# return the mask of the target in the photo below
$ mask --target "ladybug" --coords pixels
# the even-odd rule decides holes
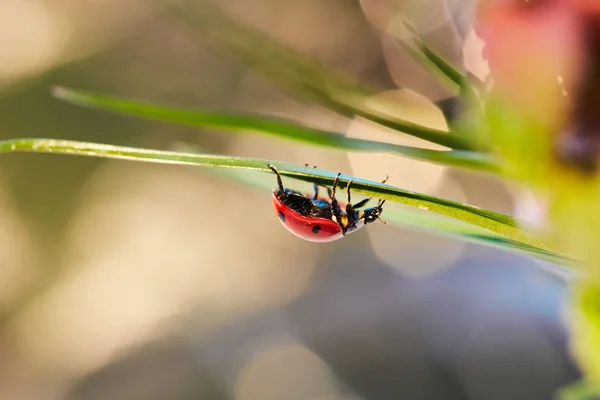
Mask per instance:
[[[353,205],[351,201],[350,189],[353,181],[348,182],[347,189],[348,203],[344,205],[338,202],[336,198],[336,190],[340,182],[340,174],[338,174],[331,189],[327,187],[329,199],[319,198],[319,186],[313,183],[314,191],[313,196],[305,195],[297,191],[284,188],[280,174],[275,167],[269,164],[268,166],[277,176],[277,187],[273,192],[273,204],[281,222],[290,232],[303,239],[314,242],[330,242],[341,238],[347,234],[354,232],[367,224],[379,220],[386,224],[380,217],[385,200],[380,200],[377,206],[362,210],[357,210],[366,205],[370,198],[365,199]]]

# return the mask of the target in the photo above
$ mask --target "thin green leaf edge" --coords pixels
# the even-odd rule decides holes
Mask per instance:
[[[22,138],[0,141],[0,153],[21,152],[30,152],[75,155],[169,164],[219,167],[255,170],[272,173],[266,165],[271,164],[277,167],[282,175],[322,185],[331,185],[338,173],[271,160],[246,158],[220,155],[194,154],[154,150],[75,141],[37,138]],[[519,228],[515,219],[509,216],[446,199],[405,190],[385,184],[343,174],[340,180],[342,189],[351,179],[353,183],[353,191],[407,205],[453,218],[488,230],[530,246],[546,249],[545,245],[533,235]]]
[[[51,90],[55,97],[70,104],[122,114],[189,126],[212,128],[240,132],[256,132],[269,134],[284,139],[297,141],[309,144],[351,151],[372,152],[383,152],[400,155],[414,159],[449,166],[459,167],[488,172],[498,172],[500,168],[499,163],[491,156],[480,152],[456,150],[442,151],[353,138],[338,133],[321,130],[300,125],[278,118],[246,114],[219,113],[193,109],[182,109],[116,97],[75,89],[56,86]]]
[[[368,100],[377,94],[377,92],[339,74],[331,71],[247,24],[230,17],[216,7],[205,1],[170,2],[167,7],[177,19],[184,23],[201,40],[209,40],[220,48],[224,48],[233,54],[264,73],[270,78],[301,93],[331,110],[351,118],[359,116],[395,130],[456,150],[478,150],[481,146],[470,138],[446,131],[430,128],[394,117],[388,112],[383,112],[368,106]],[[386,101],[390,108],[395,104],[391,101]]]

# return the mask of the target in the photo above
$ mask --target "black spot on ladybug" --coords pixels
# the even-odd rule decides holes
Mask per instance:
[[[279,211],[278,216],[283,223],[285,223],[285,216],[283,212],[281,211]]]
[[[312,232],[315,234],[319,234],[317,233],[321,230],[321,226],[320,225],[316,225],[312,227]]]

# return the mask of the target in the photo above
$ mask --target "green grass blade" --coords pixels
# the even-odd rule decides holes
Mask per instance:
[[[574,271],[561,265],[568,263],[572,265],[573,261],[559,254],[540,247],[533,246],[520,241],[511,239],[483,228],[466,223],[440,215],[410,208],[388,205],[385,209],[384,220],[390,224],[402,226],[427,233],[462,239],[475,243],[521,254],[557,264],[556,266],[550,266],[552,272],[563,277],[571,275]],[[237,171],[219,170],[217,174],[247,185],[263,190],[267,190],[273,186],[272,179],[262,179],[258,177],[249,178],[247,173],[242,174]]]
[[[337,173],[300,166],[293,164],[261,159],[253,159],[220,155],[211,155],[173,152],[62,140],[24,138],[0,141],[0,153],[19,152],[31,152],[76,155],[171,164],[247,169],[272,173],[267,166],[270,162],[280,170],[281,175],[323,185],[332,185]],[[544,244],[538,239],[517,227],[517,221],[510,216],[449,200],[405,190],[385,184],[346,175],[341,175],[341,188],[346,186],[349,180],[353,180],[353,191],[407,205],[456,219],[492,231],[509,239],[515,240],[527,246],[545,248]]]
[[[501,235],[479,227],[432,213],[426,212],[412,208],[389,205],[385,208],[385,219],[389,224],[402,226],[427,233],[462,239],[478,244],[514,252],[557,264],[549,267],[552,272],[562,277],[572,276],[573,271],[560,265],[566,263],[570,264],[574,261],[556,253],[542,248],[529,245],[519,241],[507,238]],[[217,169],[213,174],[259,190],[270,190],[274,185],[273,179],[262,174],[221,169]],[[177,150],[197,153],[199,148],[183,144],[177,146]]]
[[[428,68],[433,67],[451,82],[457,85],[463,93],[473,97],[477,91],[471,84],[466,76],[428,46],[414,26],[406,21],[404,21],[404,26],[406,27],[408,34],[406,37],[398,37],[399,44],[417,61]]]
[[[368,101],[378,92],[364,87],[351,80],[326,69],[320,64],[277,42],[267,35],[239,21],[230,18],[213,6],[208,5],[206,1],[174,2],[170,7],[175,16],[186,24],[192,32],[198,34],[203,39],[207,39],[220,48],[228,51],[263,72],[269,77],[280,83],[336,112],[349,117],[360,116],[398,131],[456,150],[476,150],[479,145],[470,139],[442,130],[427,127],[394,117],[390,111],[401,106],[391,101],[385,101],[386,112],[368,105]]]
[[[476,152],[455,150],[447,151],[440,151],[353,138],[337,133],[325,131],[303,126],[277,118],[246,114],[235,114],[219,113],[175,108],[124,99],[78,90],[57,87],[53,91],[54,96],[69,103],[81,106],[167,122],[191,126],[213,128],[239,132],[255,132],[268,134],[285,139],[298,141],[310,144],[334,148],[341,150],[371,152],[386,152],[424,161],[450,166],[469,168],[481,171],[495,172],[499,170],[498,163],[489,155]]]

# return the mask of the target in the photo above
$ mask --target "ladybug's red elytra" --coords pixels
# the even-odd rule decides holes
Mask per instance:
[[[274,166],[267,165],[277,176],[277,187],[273,192],[273,201],[275,209],[281,222],[290,232],[303,239],[314,242],[330,242],[341,238],[347,234],[354,232],[367,224],[379,220],[383,223],[387,223],[381,219],[382,207],[386,200],[380,200],[378,205],[364,210],[360,210],[371,198],[364,199],[353,205],[351,201],[350,189],[353,181],[348,182],[347,189],[348,203],[344,205],[338,202],[336,198],[336,190],[339,185],[341,173],[337,176],[332,188],[327,187],[329,199],[319,198],[319,187],[314,183],[314,193],[312,197],[293,190],[284,188],[280,174]]]

